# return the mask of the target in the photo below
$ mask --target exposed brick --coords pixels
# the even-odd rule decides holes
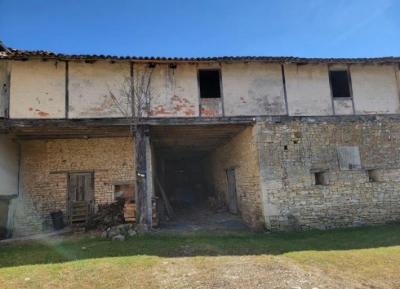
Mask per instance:
[[[213,180],[216,192],[222,196],[224,200],[227,200],[227,181],[226,170],[229,168],[235,168],[236,178],[236,186],[239,210],[242,218],[249,226],[256,230],[263,228],[264,219],[262,212],[262,206],[260,194],[260,185],[259,164],[257,146],[255,132],[255,127],[249,127],[235,137],[228,143],[214,151],[210,158],[212,169]]]
[[[49,213],[56,210],[61,210],[66,214],[67,206],[67,178],[68,172],[79,171],[89,171],[94,172],[95,204],[107,203],[113,201],[113,182],[128,182],[134,180],[133,146],[131,138],[91,138],[89,139],[31,140],[22,142],[21,174],[22,186],[22,192],[17,204],[14,227],[14,235],[22,235],[31,234],[42,230],[44,221],[49,218]]]

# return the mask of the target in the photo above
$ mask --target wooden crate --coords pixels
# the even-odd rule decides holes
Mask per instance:
[[[125,222],[130,223],[135,223],[136,221],[136,204],[134,203],[126,203],[124,206],[124,214]]]
[[[125,222],[130,223],[136,223],[136,204],[134,203],[125,203],[124,208],[124,214]],[[152,218],[153,226],[158,226],[158,220],[157,213],[156,204],[155,200],[153,200],[152,205],[153,213]]]

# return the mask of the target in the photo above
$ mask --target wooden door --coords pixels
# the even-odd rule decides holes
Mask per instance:
[[[70,173],[68,183],[68,200],[69,206],[68,213],[70,222],[82,222],[86,220],[88,216],[94,211],[94,182],[93,173],[88,173]]]
[[[237,197],[236,184],[235,169],[231,168],[226,170],[227,177],[228,193],[227,198],[228,196],[228,200],[227,200],[229,212],[233,214],[237,214],[238,212]]]

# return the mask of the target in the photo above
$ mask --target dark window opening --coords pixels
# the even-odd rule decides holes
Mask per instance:
[[[202,98],[220,98],[221,96],[220,83],[220,71],[218,70],[200,70],[199,73],[200,96]]]
[[[114,186],[114,199],[116,200],[119,198],[123,198],[127,203],[130,202],[134,202],[135,198],[135,189],[134,185],[130,184],[120,184]]]
[[[379,180],[378,171],[374,169],[370,169],[372,170],[367,170],[367,171],[369,182],[379,182]]]
[[[337,71],[330,71],[329,74],[330,84],[331,82],[332,96],[335,98],[347,98],[351,97],[350,88],[349,78],[348,71],[346,70],[339,70]]]
[[[328,177],[327,172],[315,172],[314,175],[315,181],[315,185],[329,185],[329,181]]]

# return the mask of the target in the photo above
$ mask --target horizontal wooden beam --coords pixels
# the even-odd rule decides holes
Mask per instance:
[[[127,118],[92,118],[88,119],[4,119],[0,120],[0,127],[7,127],[11,128],[20,127],[86,127],[111,126],[129,126],[131,120]],[[150,118],[146,118],[139,121],[139,124],[148,125],[185,125],[232,124],[248,124],[253,123],[257,120],[253,117],[248,117],[244,116],[242,117],[215,117],[211,118],[207,117],[193,117],[195,118],[178,117]]]
[[[26,139],[49,138],[76,138],[99,137],[112,137],[129,136],[131,132],[130,127],[130,119],[124,118],[103,118],[101,119],[0,119],[0,133],[5,133],[9,132],[14,134],[18,137]],[[148,125],[150,127],[169,127],[174,126],[178,127],[189,126],[193,127],[197,126],[201,126],[238,125],[251,125],[256,119],[249,117],[232,117],[210,118],[147,118],[140,121],[140,124]]]

